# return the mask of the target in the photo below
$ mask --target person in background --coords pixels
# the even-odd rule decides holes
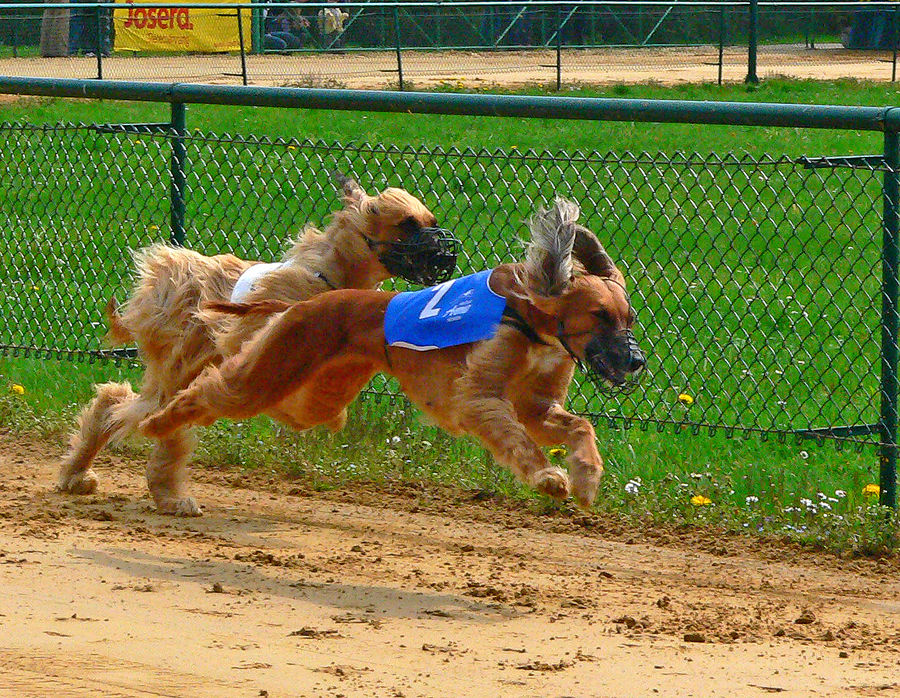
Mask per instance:
[[[319,10],[317,16],[317,21],[322,48],[341,48],[345,40],[344,33],[344,23],[349,17],[348,13],[342,11],[340,7],[329,7]]]
[[[264,47],[269,50],[278,51],[302,48],[310,24],[300,13],[299,8],[275,8],[268,11],[265,20]]]
[[[75,11],[74,15],[79,17],[80,23],[76,49],[73,53],[83,52],[85,56],[94,57],[99,49],[103,57],[108,57],[110,53],[110,30],[109,11],[105,8],[99,8],[95,6]],[[94,0],[80,0],[81,3],[94,2]],[[70,28],[70,38],[72,33]]]

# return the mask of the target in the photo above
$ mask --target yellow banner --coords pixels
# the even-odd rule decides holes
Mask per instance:
[[[236,51],[240,49],[237,9],[231,8],[203,8],[183,7],[177,8],[133,7],[131,0],[125,0],[122,7],[114,9],[114,51],[187,51],[205,53]],[[251,12],[249,8],[240,10],[246,50],[250,50],[251,24]],[[230,4],[249,0],[229,0]]]

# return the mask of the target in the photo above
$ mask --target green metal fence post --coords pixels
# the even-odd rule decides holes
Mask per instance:
[[[170,170],[171,175],[170,194],[170,223],[171,231],[170,242],[177,246],[183,246],[185,241],[185,232],[184,227],[185,215],[186,148],[185,140],[186,130],[186,108],[184,102],[171,102],[171,128],[174,133],[172,141],[172,152]]]
[[[886,131],[884,139],[885,162],[888,168],[884,175],[883,192],[882,310],[881,364],[880,457],[880,502],[884,505],[896,508],[897,465],[898,399],[898,336],[900,332],[898,309],[898,298],[900,294],[900,225],[900,170],[900,135],[895,131]]]
[[[263,54],[263,39],[264,33],[262,9],[258,7],[253,7],[251,14],[251,51],[256,54]]]
[[[556,89],[558,92],[561,88],[561,48],[562,18],[561,8],[557,5],[556,10]]]
[[[399,81],[399,90],[404,91],[404,81],[402,64],[401,43],[401,36],[399,20],[399,10],[396,5],[393,9],[394,24],[395,32],[395,39],[397,66]]]
[[[105,8],[95,7],[96,44],[95,46],[97,66],[97,79],[103,80],[102,59],[103,53],[105,49],[105,37],[103,29],[103,23]]]
[[[896,6],[892,13],[892,72],[891,81],[896,82],[897,57],[898,49],[898,12]]]
[[[749,5],[748,51],[748,72],[744,83],[758,84],[759,80],[757,74],[758,23],[758,0],[750,0]]]
[[[725,19],[725,5],[724,3],[720,5],[719,14],[719,30],[718,61],[718,85],[722,86],[723,76],[723,59],[724,53],[725,31],[726,26]]]
[[[245,44],[241,9],[239,7],[236,12],[240,54],[242,84],[247,86],[248,82]]]

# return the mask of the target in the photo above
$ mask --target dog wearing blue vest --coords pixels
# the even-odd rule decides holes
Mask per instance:
[[[530,221],[532,238],[524,261],[446,282],[419,292],[399,293],[365,290],[336,290],[293,305],[273,301],[210,304],[208,310],[237,315],[276,314],[241,352],[218,367],[209,367],[162,409],[144,420],[139,427],[144,434],[158,439],[187,425],[207,425],[221,417],[240,419],[262,413],[290,394],[306,407],[295,415],[305,428],[342,421],[347,406],[377,371],[393,375],[411,401],[447,432],[477,436],[497,460],[533,489],[560,500],[573,496],[580,506],[589,507],[595,499],[603,469],[592,423],[563,409],[576,365],[581,366],[608,387],[623,388],[633,383],[646,361],[632,333],[634,318],[623,276],[592,231],[578,224],[579,207],[559,198],[549,209],[538,211]],[[540,446],[568,445],[568,472],[549,461]]]

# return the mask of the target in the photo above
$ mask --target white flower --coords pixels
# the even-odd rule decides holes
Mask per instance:
[[[801,498],[800,500],[800,504],[808,508],[812,506],[813,506],[813,504],[812,500],[805,498]]]
[[[748,505],[759,502],[759,498],[757,496],[751,495],[746,497],[746,502]]]
[[[395,436],[391,438],[391,443],[394,444],[398,444],[402,441],[400,436]]]
[[[823,510],[827,511],[831,511],[832,507],[829,503],[825,502],[820,502],[819,507]]]
[[[827,495],[825,493],[819,492],[818,491],[817,496],[818,498],[823,501],[827,499]]]
[[[835,496],[839,498],[843,498],[847,496],[847,495],[846,491],[840,490],[836,490],[835,492]]]
[[[803,460],[807,460],[809,456],[808,452],[804,451],[800,451],[799,454],[799,455]]]
[[[638,495],[641,484],[639,479],[631,479],[625,486],[625,492],[630,495]]]

